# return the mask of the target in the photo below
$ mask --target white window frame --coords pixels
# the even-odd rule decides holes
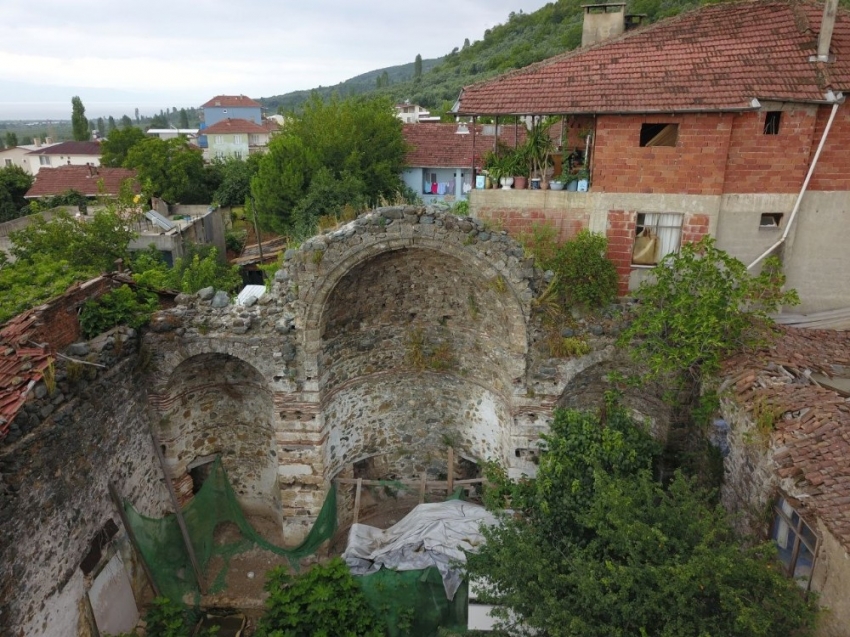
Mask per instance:
[[[40,165],[43,166],[50,166],[51,164],[50,156],[46,155],[40,155],[39,157]]]
[[[236,144],[242,144],[242,136],[241,134],[237,134],[233,136],[233,143]]]
[[[5,166],[8,167],[12,166],[13,163],[11,159],[9,158],[5,158]]]
[[[779,496],[774,504],[774,517],[771,533],[771,538],[777,546],[779,554],[779,560],[785,573],[796,581],[801,588],[808,590],[815,567],[819,540],[818,536],[812,528],[802,517],[785,497]],[[809,565],[805,564],[805,554],[810,555]]]
[[[635,232],[635,242],[639,236],[649,236],[654,238],[656,242],[655,258],[653,263],[635,263],[636,256],[634,246],[632,257],[632,267],[653,267],[662,261],[666,255],[678,253],[681,247],[684,221],[684,214],[675,212],[646,212],[637,214]]]
[[[217,144],[223,144],[224,142],[224,136],[222,135],[215,135],[214,138],[214,143]]]

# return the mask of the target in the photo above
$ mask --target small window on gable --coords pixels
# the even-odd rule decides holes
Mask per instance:
[[[760,222],[759,227],[768,229],[780,227],[783,214],[781,213],[762,213],[760,217]]]
[[[632,263],[636,265],[657,265],[667,254],[678,253],[681,243],[683,215],[678,213],[639,213],[637,217],[635,241],[633,251]]]
[[[678,133],[678,124],[668,123],[664,123],[650,124],[646,123],[641,125],[640,142],[640,147],[656,147],[660,146],[675,147],[677,143]]]
[[[810,527],[785,498],[779,497],[774,506],[774,521],[771,535],[778,549],[778,557],[787,575],[793,577],[802,588],[808,589],[813,570],[817,544],[817,537]]]
[[[768,111],[765,117],[765,121],[763,130],[763,134],[768,135],[778,135],[779,133],[781,115],[781,111]]]

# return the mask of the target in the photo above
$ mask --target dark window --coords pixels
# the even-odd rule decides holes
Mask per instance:
[[[779,133],[781,115],[781,111],[770,111],[766,113],[763,131],[764,135],[778,135]]]
[[[677,143],[678,131],[678,124],[666,123],[661,123],[657,124],[642,124],[640,135],[640,147],[653,147],[660,146],[675,147]]]
[[[777,546],[779,559],[787,575],[792,576],[803,589],[808,588],[813,570],[817,544],[817,537],[808,525],[785,498],[779,497],[774,506],[774,519],[772,537]]]
[[[160,252],[163,260],[170,269],[174,266],[174,262],[173,255],[172,251],[162,250]]]
[[[103,550],[118,532],[118,527],[112,519],[108,519],[101,529],[95,535],[90,542],[88,552],[80,564],[80,568],[85,575],[89,574],[97,567],[100,562]]]
[[[779,228],[783,215],[782,213],[762,213],[760,217],[760,222],[759,226],[762,228]]]

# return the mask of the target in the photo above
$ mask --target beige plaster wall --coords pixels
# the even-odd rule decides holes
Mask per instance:
[[[818,593],[820,605],[824,608],[817,634],[821,637],[845,637],[850,634],[850,582],[850,556],[833,536],[829,533],[824,525],[820,522],[818,529],[820,539],[810,588]]]

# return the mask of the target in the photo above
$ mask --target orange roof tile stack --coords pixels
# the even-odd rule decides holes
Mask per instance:
[[[850,548],[850,400],[833,390],[820,386],[809,377],[813,373],[833,377],[850,375],[850,332],[781,328],[781,335],[768,347],[754,353],[738,355],[724,363],[727,381],[738,402],[751,412],[765,405],[779,413],[771,439],[775,469],[780,478],[794,480],[796,492],[788,494],[802,499],[800,504],[820,518],[846,548]]]

